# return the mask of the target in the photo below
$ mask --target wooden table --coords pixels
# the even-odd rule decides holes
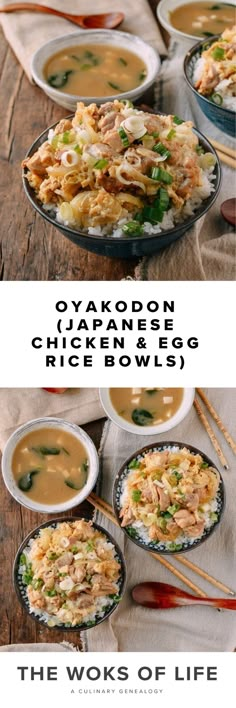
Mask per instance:
[[[0,256],[0,280],[117,280],[133,274],[136,262],[132,260],[127,261],[98,256],[84,250],[73,244],[56,229],[43,220],[33,209],[24,195],[21,180],[21,163],[27,148],[40,133],[48,126],[69,113],[53,102],[37,87],[31,85],[0,30],[0,116],[0,191],[1,199]],[[148,0],[154,12],[159,0]]]
[[[7,491],[1,476],[0,483],[0,522],[1,526],[0,549],[1,566],[0,581],[0,646],[9,644],[44,643],[59,643],[63,641],[71,642],[76,646],[81,648],[80,634],[68,631],[64,632],[54,629],[48,629],[32,620],[24,611],[17,599],[12,582],[12,569],[17,549],[27,534],[41,523],[53,518],[44,514],[34,513],[18,504]],[[105,420],[104,419],[81,426],[90,435],[98,450]],[[68,517],[74,515],[92,517],[93,508],[88,502],[84,503],[67,513]],[[56,516],[65,516],[64,513]]]

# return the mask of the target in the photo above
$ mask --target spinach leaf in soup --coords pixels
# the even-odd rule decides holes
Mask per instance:
[[[149,410],[136,408],[132,412],[132,419],[135,424],[141,426],[150,425],[152,420],[153,420],[153,414],[148,411]]]

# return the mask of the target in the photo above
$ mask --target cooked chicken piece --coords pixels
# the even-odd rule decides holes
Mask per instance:
[[[46,171],[49,166],[53,166],[56,162],[55,156],[51,146],[48,142],[44,142],[36,152],[35,154],[27,158],[22,162],[22,166],[26,168],[40,176],[47,176],[47,171]]]
[[[29,600],[33,607],[35,607],[39,609],[41,609],[45,608],[46,604],[46,600],[44,596],[42,596],[41,592],[33,589],[31,585],[29,585],[27,589],[28,595]]]
[[[72,121],[71,121],[68,119],[61,119],[59,123],[56,126],[54,130],[54,134],[57,135],[63,133],[72,129]]]
[[[108,112],[99,120],[99,121],[98,125],[99,129],[103,135],[107,132],[111,130],[115,127],[116,119],[118,115],[116,111],[112,110]]]
[[[190,526],[195,524],[196,522],[194,514],[193,514],[188,511],[184,509],[181,509],[174,514],[174,519],[176,523],[180,528],[185,529]]]
[[[155,485],[158,492],[160,508],[161,511],[166,511],[166,510],[171,503],[171,500],[169,495],[167,491]]]
[[[47,204],[48,203],[53,203],[58,201],[58,196],[56,192],[54,191],[59,189],[61,185],[59,180],[53,177],[49,177],[42,182],[40,186],[38,194],[39,198],[42,202],[43,203]]]
[[[135,517],[128,503],[127,505],[123,507],[120,513],[120,518],[122,518],[121,527],[124,527],[131,524],[135,521]]]
[[[93,611],[94,603],[94,598],[85,593],[81,593],[77,599],[76,601],[76,605],[80,608],[87,608],[91,607],[91,611]]]
[[[72,555],[74,554],[69,551],[64,553],[58,558],[57,563],[58,568],[62,568],[64,566],[70,566],[73,561],[74,556]]]
[[[76,522],[76,536],[78,540],[84,541],[88,540],[94,536],[94,531],[92,527],[92,521],[91,524],[83,520],[78,521],[80,522]]]
[[[107,561],[95,562],[94,567],[94,572],[97,573],[102,574],[108,578],[112,577],[113,578],[118,576],[120,566],[118,562],[115,560],[105,560]]]
[[[98,115],[100,116],[104,116],[108,113],[112,111],[113,111],[114,105],[114,103],[112,102],[107,102],[104,104],[102,104],[98,110]]]
[[[108,594],[115,594],[116,592],[116,588],[115,584],[108,580],[105,576],[98,574],[97,574],[92,577],[91,582],[91,593],[97,596],[102,596]]]
[[[167,453],[161,453],[161,454],[157,452],[153,453],[149,453],[145,455],[145,466],[149,472],[150,469],[151,470],[155,470],[163,466],[163,472],[164,470],[164,465],[166,461],[168,458],[168,451],[165,452]]]
[[[80,565],[73,567],[69,569],[69,573],[73,581],[77,583],[81,583],[84,579],[86,576],[86,569],[85,564],[80,564]]]
[[[196,537],[201,536],[203,532],[204,528],[204,520],[202,520],[194,525],[187,528],[186,529],[186,535],[193,538]]]
[[[192,493],[190,494],[185,496],[184,504],[186,505],[189,511],[196,511],[199,505],[199,497],[198,493]],[[180,502],[181,504],[181,500],[180,498]]]

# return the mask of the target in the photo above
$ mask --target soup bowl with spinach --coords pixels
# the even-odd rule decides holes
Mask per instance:
[[[20,504],[37,512],[50,513],[64,512],[78,505],[89,495],[97,480],[99,469],[99,463],[96,449],[90,437],[78,426],[58,418],[47,417],[33,420],[21,426],[10,436],[3,451],[2,464],[2,470],[4,482],[10,493]]]
[[[160,67],[160,58],[157,52],[147,43],[137,36],[122,32],[114,32],[110,30],[86,30],[86,32],[78,32],[59,37],[44,44],[37,50],[32,59],[31,71],[35,82],[53,100],[60,105],[73,111],[78,101],[82,101],[86,104],[95,103],[100,103],[106,100],[123,99],[129,98],[135,102],[153,84]]]
[[[222,0],[218,2],[203,0],[161,0],[158,6],[157,11],[158,18],[161,24],[175,39],[189,47],[193,45],[197,40],[207,38],[221,33],[227,28],[232,28],[235,23],[235,4]]]
[[[147,388],[100,388],[100,394],[101,402],[109,418],[117,425],[128,432],[138,435],[156,435],[161,434],[170,430],[180,423],[186,416],[189,412],[193,403],[195,390],[192,388],[159,388],[151,386]]]

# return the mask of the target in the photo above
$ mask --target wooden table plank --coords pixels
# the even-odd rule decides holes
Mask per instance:
[[[0,642],[1,646],[9,644],[53,642],[58,643],[64,641],[70,642],[81,649],[81,641],[79,633],[71,632],[62,632],[56,629],[48,629],[34,622],[24,611],[17,599],[12,582],[12,570],[15,554],[24,537],[34,528],[45,521],[52,519],[54,517],[44,514],[38,514],[23,507],[14,500],[8,492],[1,477],[0,482],[0,554],[1,562],[0,585]],[[104,419],[81,426],[91,436],[98,450],[104,425]],[[87,501],[65,514],[70,516],[75,515],[92,517],[93,508]],[[66,516],[63,513],[56,516]]]
[[[129,260],[113,259],[90,253],[73,244],[35,213],[24,194],[21,179],[21,162],[34,139],[48,126],[68,114],[68,111],[55,104],[37,87],[30,84],[21,67],[0,30],[0,112],[1,116],[0,129],[0,195],[1,201],[0,280],[119,280],[133,274],[137,260]],[[158,0],[149,0],[154,13]]]

